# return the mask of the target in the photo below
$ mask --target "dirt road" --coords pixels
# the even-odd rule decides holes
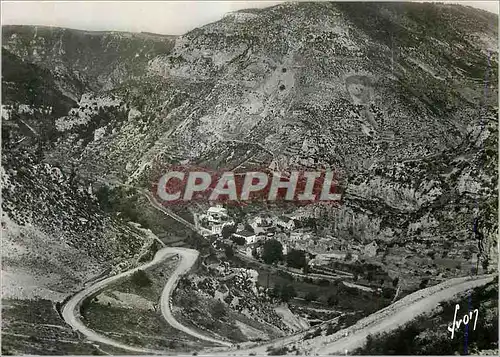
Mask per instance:
[[[367,335],[382,332],[389,332],[410,321],[422,313],[431,311],[442,301],[447,300],[460,293],[485,284],[493,280],[495,275],[480,276],[451,279],[435,286],[418,291],[359,321],[354,325],[329,336],[321,336],[308,340],[303,341],[304,331],[295,335],[283,338],[264,344],[250,347],[253,343],[241,344],[240,349],[232,349],[221,352],[214,349],[203,355],[245,355],[254,354],[265,355],[268,347],[273,348],[295,344],[303,355],[344,354],[364,345]],[[171,296],[181,276],[189,270],[197,260],[199,252],[191,249],[167,247],[159,250],[152,261],[139,267],[102,280],[76,294],[65,305],[62,312],[65,321],[90,340],[134,352],[153,354],[167,354],[167,351],[157,351],[126,345],[114,340],[98,334],[84,325],[80,319],[79,309],[84,299],[104,289],[107,285],[131,274],[140,269],[146,269],[161,262],[170,256],[176,255],[180,257],[179,264],[168,280],[163,290],[160,303],[162,314],[168,323],[177,329],[185,332],[197,338],[230,347],[231,343],[205,336],[179,323],[173,316],[170,306]],[[175,215],[176,219],[190,228],[196,230],[195,226]],[[164,207],[158,207],[157,202],[148,197],[153,206],[164,211]]]
[[[363,346],[368,335],[394,330],[412,320],[422,313],[431,311],[438,306],[440,302],[448,300],[460,293],[476,287],[484,285],[493,280],[494,276],[491,275],[487,276],[478,276],[471,279],[467,278],[452,279],[436,286],[421,290],[413,294],[407,296],[395,303],[359,321],[354,325],[331,336],[314,339],[309,342],[308,346],[303,349],[305,353],[322,355],[335,354],[344,354],[355,349]],[[347,337],[343,337],[345,333],[349,333]],[[449,319],[453,319],[452,315]]]
[[[163,290],[161,298],[161,308],[162,314],[168,323],[175,328],[199,339],[230,347],[232,344],[228,342],[219,340],[205,336],[179,323],[173,316],[170,305],[171,296],[181,276],[189,270],[197,260],[199,253],[198,251],[192,249],[182,248],[171,248],[178,250],[178,254],[182,257],[179,264],[167,282]]]
[[[344,355],[355,349],[364,345],[367,335],[379,332],[389,332],[412,320],[422,313],[428,312],[438,306],[441,301],[449,300],[458,294],[473,288],[484,285],[493,280],[495,275],[477,276],[451,279],[440,284],[418,291],[407,296],[383,309],[376,312],[359,321],[354,325],[329,336],[321,336],[307,340],[303,340],[304,332],[257,346],[250,347],[219,353],[206,354],[211,355],[239,356],[251,354],[266,355],[268,347],[277,348],[285,346],[296,345],[301,355]]]
[[[105,289],[108,285],[128,276],[139,270],[144,270],[154,266],[175,255],[180,256],[179,264],[168,280],[162,293],[161,300],[161,307],[162,313],[168,323],[177,329],[181,330],[197,338],[217,343],[228,347],[232,344],[205,336],[180,324],[172,315],[170,307],[170,301],[171,295],[181,275],[187,272],[195,263],[199,253],[195,250],[184,248],[165,247],[159,250],[156,254],[153,260],[141,266],[107,278],[97,282],[74,295],[65,305],[62,311],[62,315],[65,321],[77,331],[83,334],[87,339],[137,353],[158,354],[165,354],[169,351],[160,351],[126,345],[120,342],[99,334],[86,326],[81,320],[79,309],[85,299]]]

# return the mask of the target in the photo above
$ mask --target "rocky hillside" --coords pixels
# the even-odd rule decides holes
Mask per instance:
[[[105,32],[93,32],[54,27],[34,26],[3,26],[2,31],[2,49],[6,50],[25,61],[35,64],[50,71],[56,82],[67,96],[76,101],[87,91],[109,90],[125,80],[142,75],[149,60],[159,55],[168,53],[173,45],[176,36],[171,36],[143,33]]]
[[[277,169],[331,167],[340,173],[345,193],[341,209],[322,209],[319,215],[324,231],[360,245],[376,242],[379,248],[373,260],[395,274],[401,270],[413,288],[427,275],[437,280],[468,273],[478,259],[465,254],[478,245],[471,233],[473,219],[479,216],[481,233],[489,239],[483,259],[496,260],[497,142],[498,79],[497,16],[480,10],[454,5],[410,4],[287,3],[266,9],[238,11],[217,22],[196,29],[176,39],[157,35],[101,33],[28,27],[9,27],[4,30],[3,52],[10,53],[6,59],[52,80],[44,82],[57,105],[50,115],[36,112],[19,79],[11,79],[3,95],[16,106],[5,125],[13,128],[8,141],[27,151],[38,122],[45,120],[53,135],[36,141],[41,161],[91,182],[118,182],[148,187],[165,164],[184,164],[241,169],[266,166]],[[440,261],[428,255],[433,252],[439,255],[446,251],[463,260],[463,264],[450,268],[445,256]],[[331,227],[331,216],[340,217],[336,227]]]
[[[453,149],[466,138],[468,127],[479,124],[479,104],[486,113],[495,111],[497,91],[497,52],[493,45],[497,30],[494,16],[482,11],[455,6],[420,4],[399,5],[381,4],[366,8],[375,20],[361,21],[359,5],[333,4],[286,4],[259,11],[242,11],[181,36],[170,54],[157,56],[149,62],[145,77],[122,86],[111,92],[128,104],[121,107],[128,119],[118,125],[105,123],[102,142],[78,149],[84,156],[83,165],[90,161],[99,163],[100,174],[112,173],[133,181],[142,174],[149,180],[147,169],[159,162],[177,162],[188,159],[193,163],[228,167],[261,164],[277,167],[304,166],[333,166],[347,177],[367,170],[374,165],[430,157],[446,149]],[[485,71],[490,70],[487,96],[483,99]]]
[[[98,33],[56,28],[24,26],[4,26],[2,36],[2,227],[5,231],[2,269],[4,274],[5,297],[31,298],[36,296],[60,301],[71,291],[97,275],[133,265],[151,242],[152,238],[128,223],[127,219],[105,209],[88,181],[84,182],[71,167],[62,171],[63,164],[46,162],[45,158],[60,136],[58,128],[72,126],[65,119],[85,94],[109,90],[123,81],[142,74],[149,59],[157,55],[167,53],[173,44],[174,37],[149,34]]]

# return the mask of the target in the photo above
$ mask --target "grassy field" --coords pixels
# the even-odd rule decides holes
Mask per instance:
[[[187,352],[193,350],[200,349],[208,344],[204,342],[198,342],[192,337],[172,327],[164,320],[159,311],[135,310],[123,307],[107,306],[96,303],[91,303],[85,316],[85,321],[89,327],[97,332],[124,343],[134,346],[176,352]]]

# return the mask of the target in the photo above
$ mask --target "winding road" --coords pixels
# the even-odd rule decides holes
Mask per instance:
[[[234,355],[265,354],[268,347],[278,347],[296,344],[303,353],[313,355],[344,354],[364,345],[368,335],[383,332],[389,332],[412,320],[421,314],[432,310],[442,301],[448,300],[458,294],[473,288],[484,285],[492,281],[496,275],[485,275],[479,276],[450,279],[440,284],[415,292],[359,321],[354,325],[329,336],[322,336],[308,340],[303,340],[304,331],[298,334],[255,346],[231,351],[206,353],[203,355]],[[130,346],[97,333],[83,324],[79,311],[80,307],[85,299],[101,291],[111,284],[132,274],[139,269],[143,270],[154,266],[175,255],[180,257],[178,265],[168,280],[162,292],[160,303],[162,315],[171,326],[196,338],[229,347],[234,346],[231,343],[206,336],[179,323],[173,316],[170,305],[171,296],[181,276],[190,270],[198,258],[199,252],[193,249],[183,248],[166,247],[159,250],[152,261],[141,266],[107,278],[98,282],[74,295],[66,304],[62,311],[63,319],[76,330],[80,332],[90,340],[134,352],[152,354],[165,354],[172,351],[162,351]]]
[[[259,345],[244,344],[248,347],[237,349],[231,348],[224,351],[205,352],[204,356],[225,355],[243,355],[256,354],[265,355],[269,346],[274,348],[295,344],[301,353],[313,355],[344,354],[363,346],[368,335],[383,332],[389,332],[412,320],[422,313],[428,312],[438,306],[441,301],[449,300],[458,294],[473,288],[484,285],[492,281],[496,275],[481,275],[483,276],[466,277],[451,279],[439,284],[413,293],[357,322],[356,324],[329,336],[320,336],[305,341],[303,337],[306,331]],[[109,285],[132,274],[138,270],[144,270],[154,266],[173,256],[179,256],[179,264],[168,280],[161,294],[160,303],[162,315],[171,326],[196,338],[218,344],[227,347],[235,347],[231,343],[206,336],[178,322],[174,317],[171,310],[171,297],[181,276],[190,270],[197,260],[199,252],[193,249],[174,247],[166,247],[159,250],[152,261],[138,267],[107,278],[97,282],[74,295],[65,305],[62,311],[62,316],[67,323],[90,340],[137,353],[158,354],[168,354],[172,351],[161,351],[131,346],[101,335],[84,325],[79,312],[80,307],[85,299],[100,292]],[[147,196],[151,204],[190,228],[197,230],[195,226],[167,210],[148,194]]]
[[[209,354],[213,356],[220,355],[233,356],[254,354],[265,355],[268,348],[278,348],[294,344],[297,348],[301,355],[343,355],[363,346],[366,341],[366,337],[370,334],[393,331],[423,313],[429,312],[438,306],[441,301],[446,301],[463,292],[486,284],[492,281],[496,274],[479,276],[455,278],[425,289],[419,290],[376,312],[360,320],[356,324],[329,336],[319,336],[305,341],[302,337],[306,331],[260,345],[238,350]],[[449,316],[451,321],[454,316]]]
[[[144,270],[152,267],[175,255],[180,257],[178,265],[168,280],[162,292],[160,304],[162,314],[168,323],[175,328],[197,338],[226,346],[232,346],[229,342],[217,340],[213,338],[205,336],[179,323],[174,317],[171,310],[170,303],[171,296],[181,276],[188,271],[194,264],[198,257],[198,251],[192,249],[182,248],[167,247],[159,250],[152,261],[138,267],[107,278],[97,282],[91,286],[84,289],[73,296],[64,306],[62,311],[62,315],[66,323],[72,326],[73,329],[83,334],[88,339],[95,342],[102,343],[122,349],[134,352],[152,354],[165,354],[169,351],[161,351],[131,346],[99,334],[89,328],[81,321],[80,308],[85,299],[100,292],[109,285],[121,279],[129,276],[139,270]]]
[[[458,294],[466,291],[486,284],[490,282],[494,279],[495,275],[487,275],[485,276],[480,276],[452,279],[432,287],[418,291],[403,298],[397,302],[359,321],[354,325],[325,338],[321,341],[315,340],[310,341],[307,350],[310,354],[318,355],[339,354],[343,354],[347,351],[352,351],[364,345],[368,335],[392,331],[409,322],[425,312],[429,312],[438,307],[440,302],[451,299]],[[454,316],[450,316],[451,322]]]
[[[178,251],[178,254],[182,256],[179,264],[174,272],[167,282],[162,292],[161,299],[161,308],[162,314],[166,321],[173,327],[190,335],[199,339],[229,347],[233,345],[233,344],[226,341],[218,340],[199,333],[183,325],[176,320],[173,315],[170,306],[171,295],[174,290],[181,275],[190,270],[190,269],[197,260],[199,253],[198,251],[192,249],[182,248],[171,248]],[[164,249],[170,249],[169,247]]]

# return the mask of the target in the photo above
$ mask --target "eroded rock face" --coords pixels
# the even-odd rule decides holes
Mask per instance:
[[[99,90],[103,88],[109,90],[131,77],[143,75],[144,68],[149,60],[160,54],[168,53],[176,37],[141,33],[97,32],[75,30],[55,27],[35,26],[4,26],[2,36],[2,48],[24,60],[49,70],[64,93],[76,100],[84,93],[85,89]]]

